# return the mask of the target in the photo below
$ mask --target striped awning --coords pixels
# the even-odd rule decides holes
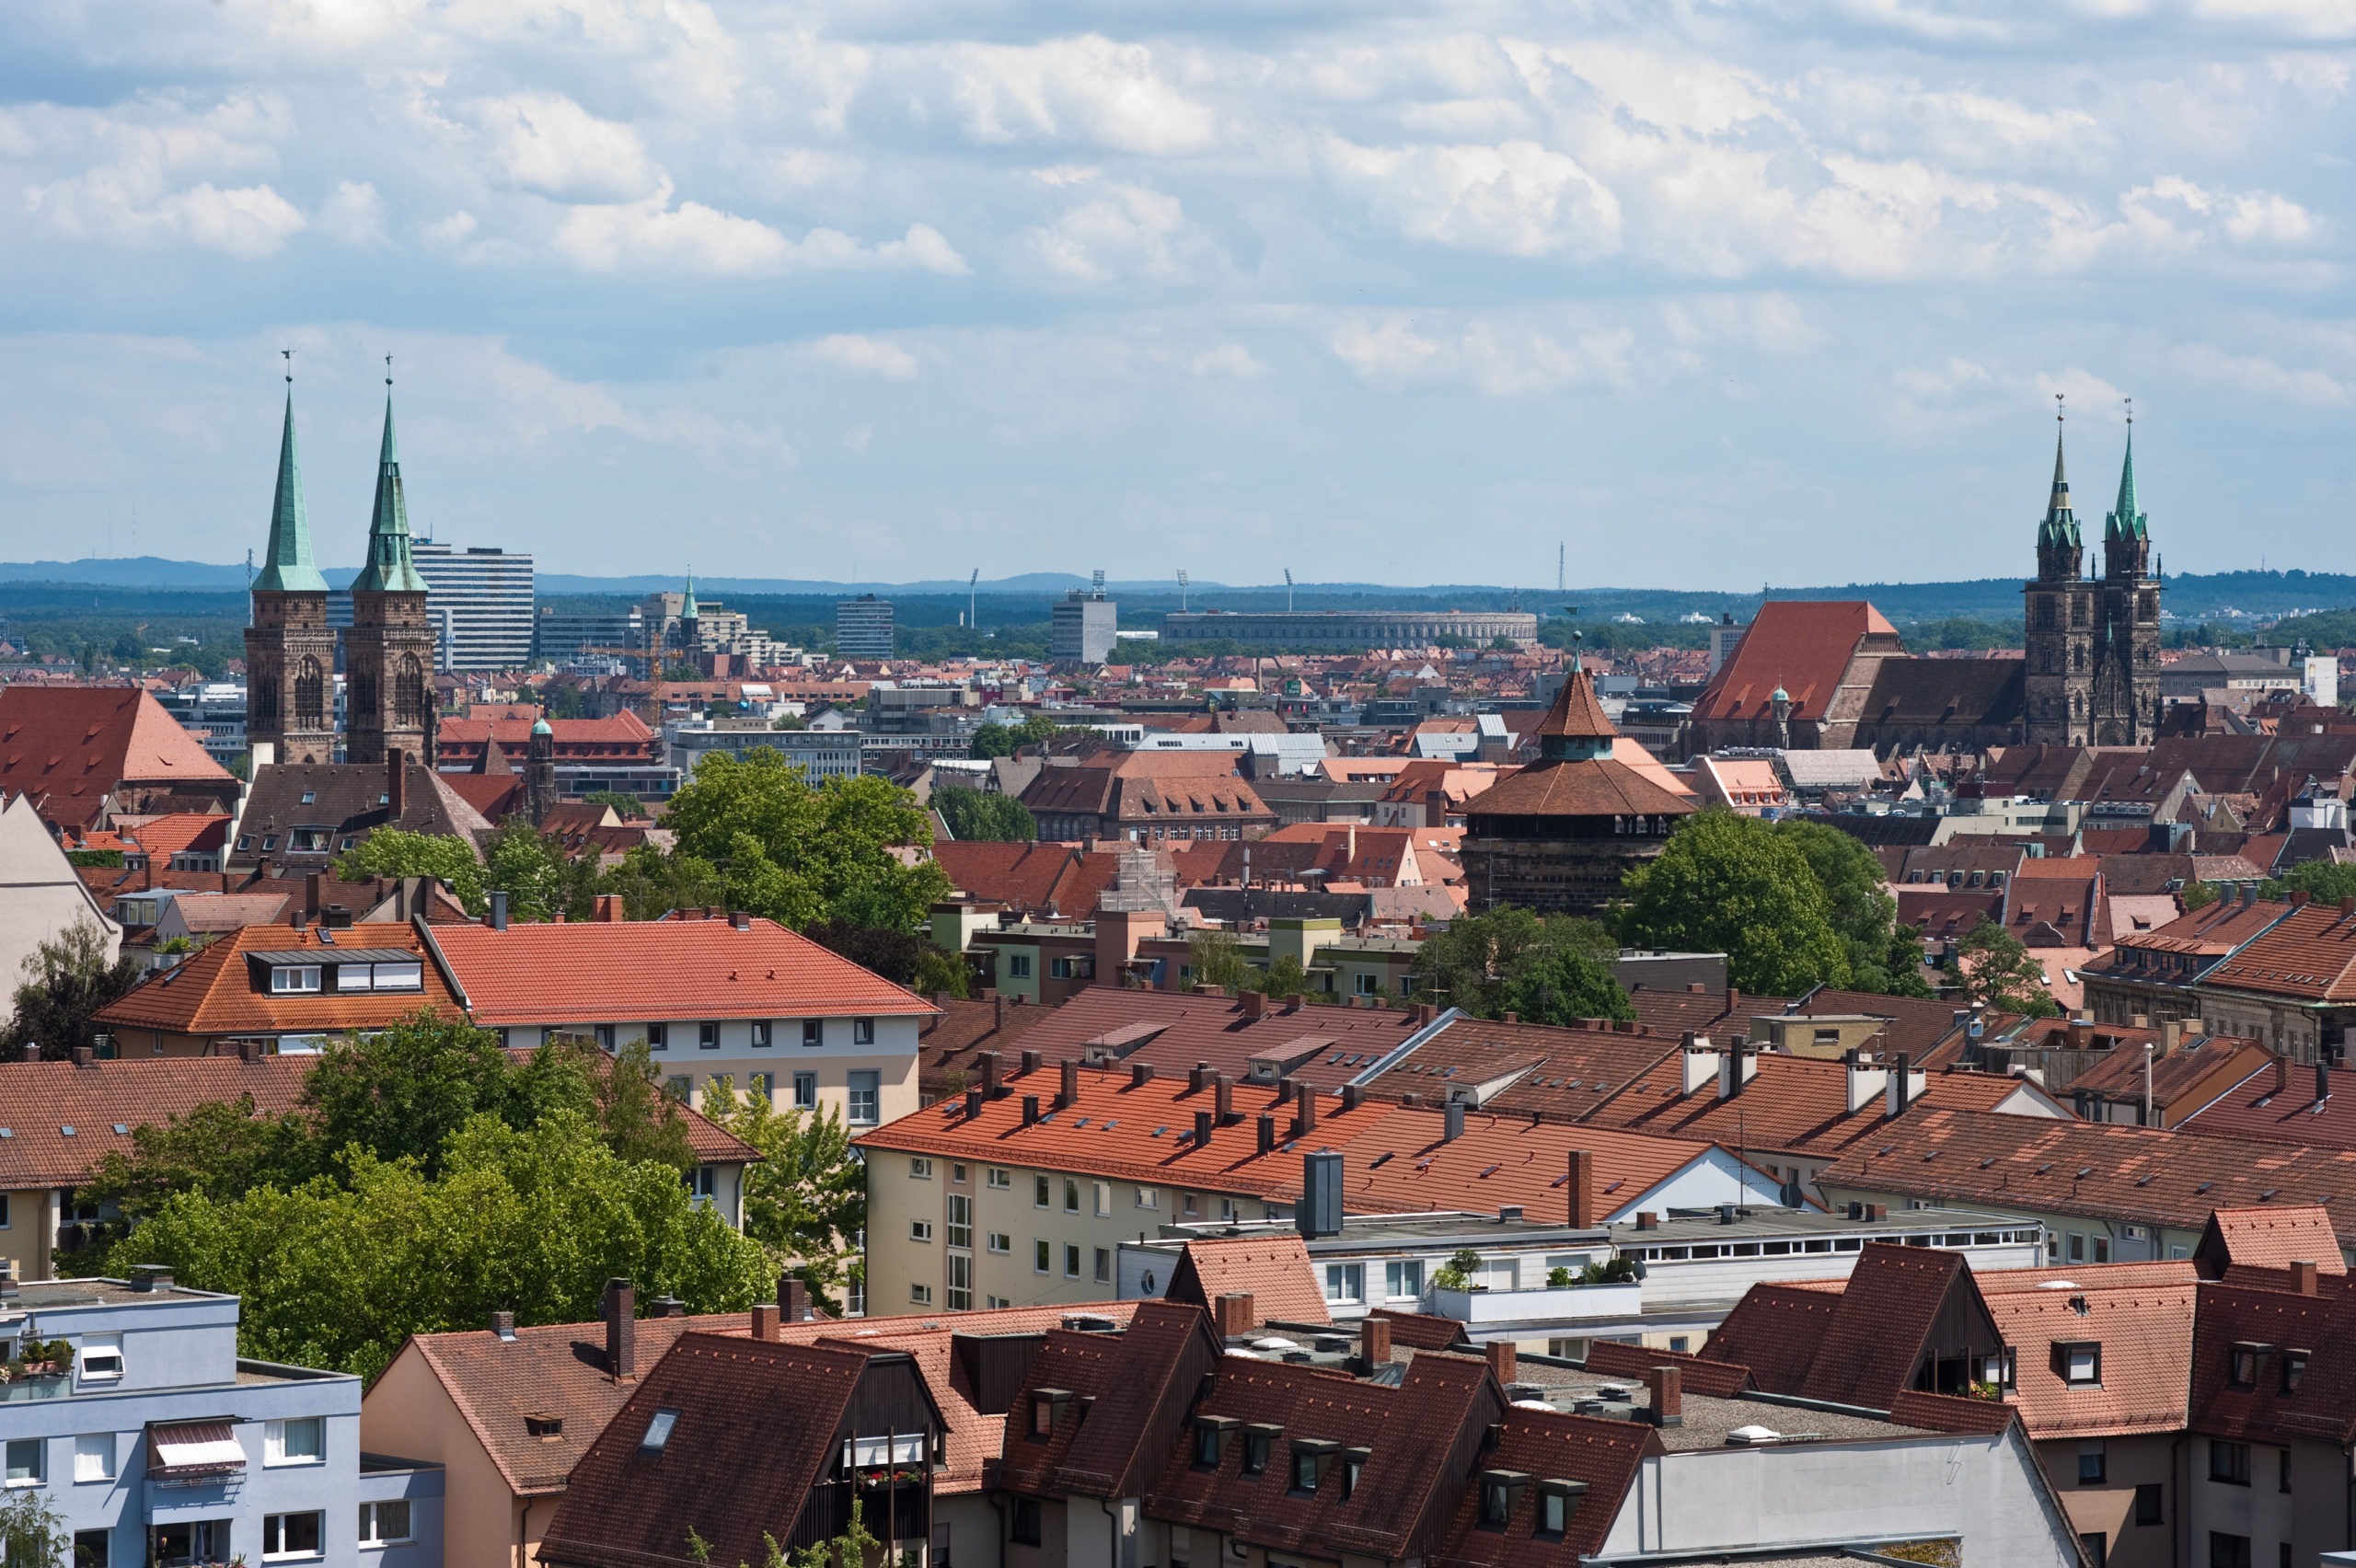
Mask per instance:
[[[246,1454],[236,1437],[231,1421],[223,1420],[150,1424],[147,1430],[149,1459],[147,1475],[159,1479],[189,1479],[232,1474],[246,1468]]]

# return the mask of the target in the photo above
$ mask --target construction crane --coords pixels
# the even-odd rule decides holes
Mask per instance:
[[[978,629],[977,605],[977,594],[978,568],[973,570],[969,582],[969,605],[968,627],[972,629]]]
[[[1288,568],[1284,572],[1288,589],[1288,603],[1287,607],[1288,615],[1294,608],[1294,582],[1293,576]]]
[[[1188,572],[1184,569],[1178,569],[1176,575],[1177,583],[1181,594],[1181,612],[1185,613],[1187,606],[1187,594],[1189,586]]]

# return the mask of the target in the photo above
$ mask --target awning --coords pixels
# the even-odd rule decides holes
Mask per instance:
[[[147,1431],[149,1449],[148,1475],[153,1479],[195,1479],[221,1476],[241,1471],[247,1465],[246,1454],[234,1435],[233,1424],[225,1420],[150,1424]]]

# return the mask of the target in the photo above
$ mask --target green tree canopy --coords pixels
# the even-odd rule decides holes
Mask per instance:
[[[956,785],[939,785],[931,791],[931,805],[939,812],[952,835],[958,840],[1029,841],[1038,837],[1037,824],[1031,812],[1016,798]]]
[[[512,919],[546,922],[562,914],[570,918],[586,918],[591,914],[599,882],[594,853],[576,859],[566,855],[560,839],[539,832],[526,816],[508,817],[485,842],[483,874],[485,891],[507,891]]]
[[[1620,938],[1632,945],[1674,951],[1726,952],[1730,984],[1755,994],[1794,996],[1821,984],[1843,988],[1853,983],[1849,945],[1834,924],[1832,904],[1801,842],[1761,820],[1717,809],[1690,815],[1679,825],[1659,856],[1636,868],[1623,882],[1628,901],[1619,916]]]
[[[580,798],[584,804],[609,806],[624,822],[644,820],[649,814],[639,796],[629,792],[606,790],[588,792]]]
[[[360,881],[374,877],[394,878],[426,875],[444,882],[468,911],[479,915],[487,905],[485,870],[470,841],[453,836],[415,833],[393,828],[378,828],[336,861],[336,875],[346,881]]]
[[[726,1079],[719,1079],[707,1090],[704,1110],[709,1118],[760,1152],[762,1162],[745,1169],[744,1202],[744,1233],[770,1250],[775,1262],[807,1281],[816,1299],[832,1310],[860,1258],[860,1239],[866,1223],[865,1168],[852,1157],[848,1130],[835,1108],[808,1112],[774,1106],[767,1096],[739,1094]]]
[[[1798,845],[1826,895],[1831,925],[1848,948],[1852,986],[1857,990],[1926,997],[1932,993],[1921,976],[1922,947],[1919,932],[1897,923],[1897,901],[1886,884],[1880,862],[1859,838],[1824,824],[1794,819],[1777,824],[1775,836]]]
[[[1993,921],[1984,920],[1958,942],[1956,952],[1946,967],[1949,983],[1958,987],[1968,1001],[1998,1010],[2038,1018],[2057,1016],[2061,1009],[2045,989],[2043,963],[2018,940]]]
[[[874,776],[828,778],[814,789],[800,767],[764,747],[739,758],[709,754],[671,801],[664,822],[676,834],[676,852],[714,867],[731,906],[767,916],[798,930],[827,918],[891,930],[912,931],[926,918],[930,904],[953,891],[939,865],[895,852],[930,845],[927,817],[907,791]]]
[[[0,1045],[9,1060],[21,1060],[26,1047],[38,1043],[45,1060],[68,1058],[74,1047],[90,1043],[91,1016],[132,990],[142,974],[136,961],[126,953],[110,959],[105,930],[86,915],[56,935],[39,943],[22,963],[23,980],[14,990],[15,1017],[0,1033]]]
[[[1458,1008],[1472,1016],[1495,1019],[1510,1010],[1527,1021],[1563,1025],[1579,1018],[1634,1019],[1635,1013],[1610,967],[1618,950],[1607,930],[1594,921],[1565,916],[1542,916],[1525,908],[1507,905],[1480,916],[1459,917],[1444,930],[1427,934],[1412,964],[1415,993],[1419,998]]]
[[[2283,898],[2295,892],[2305,892],[2316,902],[2336,904],[2344,897],[2356,896],[2356,865],[2318,859],[2302,862],[2285,870],[2281,876],[2261,885],[2261,894],[2269,898]]]

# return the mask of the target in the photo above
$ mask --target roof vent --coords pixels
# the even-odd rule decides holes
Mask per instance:
[[[1772,1428],[1753,1424],[1736,1428],[1728,1433],[1726,1441],[1727,1446],[1747,1447],[1772,1445],[1781,1440],[1783,1435]]]

